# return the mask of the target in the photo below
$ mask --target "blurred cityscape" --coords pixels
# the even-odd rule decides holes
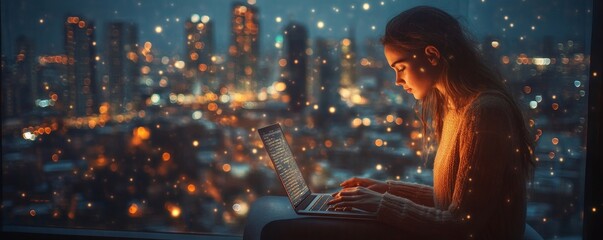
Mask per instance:
[[[250,3],[233,3],[230,9],[231,26],[227,52],[216,52],[216,30],[213,20],[204,15],[183,16],[181,24],[185,34],[182,57],[164,55],[149,41],[140,41],[137,23],[120,20],[98,27],[93,20],[79,15],[65,15],[62,53],[54,55],[36,47],[31,38],[42,36],[2,36],[2,41],[14,41],[16,52],[2,52],[2,224],[147,231],[241,234],[251,205],[260,196],[285,194],[256,132],[258,128],[276,122],[281,123],[307,181],[315,191],[335,191],[341,181],[353,176],[400,180],[428,184],[432,183],[430,156],[423,152],[421,131],[414,108],[415,100],[393,84],[378,38],[356,39],[353,31],[345,38],[309,38],[308,25],[289,21],[275,40],[276,55],[260,53],[260,9]],[[519,42],[491,34],[479,40],[485,59],[498,67],[507,80],[507,84],[524,108],[536,141],[537,170],[529,188],[528,223],[546,238],[581,238],[584,176],[588,74],[590,56],[587,38],[563,39],[550,36]],[[104,46],[104,52],[97,51],[99,44]],[[97,37],[102,30],[104,39]]]

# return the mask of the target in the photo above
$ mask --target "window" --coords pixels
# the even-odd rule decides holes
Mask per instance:
[[[282,1],[270,0],[226,1],[87,1],[67,0],[62,1],[2,0],[2,216],[4,225],[241,235],[252,203],[261,196],[284,194],[256,131],[260,127],[280,121],[311,189],[330,192],[351,175],[431,184],[430,164],[422,162],[422,136],[411,98],[394,85],[393,76],[384,59],[379,40],[388,19],[404,9],[420,4],[430,4],[458,16],[474,35],[487,59],[501,70],[511,90],[524,107],[537,141],[535,152],[539,163],[529,188],[528,223],[544,237],[581,238],[586,156],[586,134],[592,17],[592,1],[493,0],[421,1],[384,0],[348,1]]]

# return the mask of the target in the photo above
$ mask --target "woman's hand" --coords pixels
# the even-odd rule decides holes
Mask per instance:
[[[388,188],[388,186],[386,182],[368,178],[362,178],[354,177],[347,180],[346,180],[339,185],[343,187],[344,188],[356,187],[358,186],[367,188],[371,190],[382,194],[386,192]]]
[[[355,187],[345,188],[336,194],[335,199],[328,202],[328,203],[332,209],[348,209],[355,208],[370,212],[376,212],[383,197],[383,194],[377,192],[367,188],[359,186]]]

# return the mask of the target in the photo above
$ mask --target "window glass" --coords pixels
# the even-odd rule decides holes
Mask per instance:
[[[592,10],[591,0],[562,1],[526,0],[500,1],[489,0],[423,1],[414,0],[316,1],[251,0],[245,1],[190,0],[158,1],[127,0],[120,1],[65,0],[61,1],[11,0],[1,1],[2,75],[2,214],[3,225],[46,226],[122,230],[242,234],[252,203],[261,196],[285,194],[256,130],[279,121],[306,180],[313,191],[334,191],[345,178],[358,176],[432,184],[432,166],[422,147],[423,136],[411,96],[395,85],[393,71],[388,68],[379,39],[389,18],[406,9],[421,4],[436,6],[459,18],[474,36],[489,63],[499,68],[506,82],[523,107],[537,143],[535,151],[538,163],[533,180],[529,185],[528,223],[544,237],[581,237],[582,223],[588,77]]]

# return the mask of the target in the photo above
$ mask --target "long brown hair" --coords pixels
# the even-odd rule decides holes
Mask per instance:
[[[446,92],[446,96],[434,87],[426,94],[425,99],[419,100],[420,108],[417,112],[423,124],[424,148],[428,154],[430,150],[429,141],[440,142],[444,115],[450,102],[458,109],[465,107],[475,97],[485,91],[494,91],[500,93],[510,103],[515,119],[515,125],[520,127],[521,152],[525,161],[521,161],[529,175],[534,165],[533,154],[534,141],[529,132],[522,113],[518,105],[507,89],[502,77],[495,68],[488,66],[481,55],[477,44],[459,22],[449,14],[437,8],[426,6],[418,6],[405,11],[392,18],[387,24],[384,35],[381,40],[383,45],[393,46],[409,51],[423,50],[428,45],[436,46],[440,53],[440,61],[443,65],[442,70],[441,84]]]

